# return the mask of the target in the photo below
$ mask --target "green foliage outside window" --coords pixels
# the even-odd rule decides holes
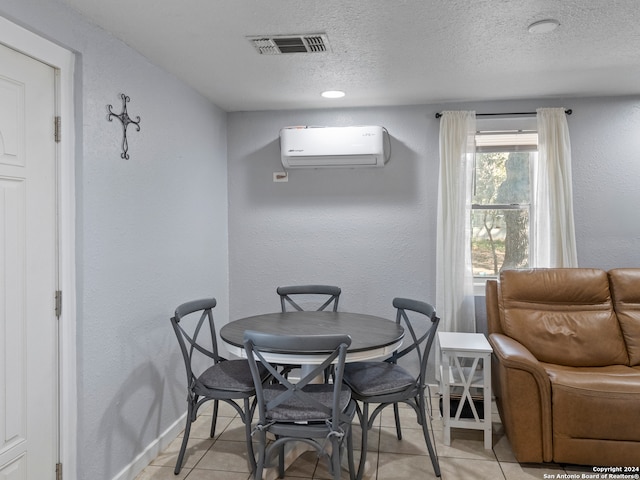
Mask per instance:
[[[472,256],[474,276],[495,276],[503,269],[524,268],[528,266],[529,258],[529,212],[531,191],[530,184],[530,152],[491,152],[476,154],[473,200],[474,208],[472,214]]]

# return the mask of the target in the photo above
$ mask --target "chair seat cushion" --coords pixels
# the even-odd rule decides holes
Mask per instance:
[[[235,392],[247,393],[254,390],[254,385],[249,366],[247,360],[237,359],[239,360],[229,360],[218,363],[206,369],[198,379],[198,381],[204,388],[211,389]]]
[[[398,365],[385,362],[355,362],[345,365],[344,374],[344,380],[358,396],[373,396],[390,394],[404,390],[415,384],[416,380],[414,376]]]
[[[333,398],[333,392],[334,386],[329,384],[311,384],[305,386],[302,391],[309,394],[322,405],[326,407],[327,411],[316,405],[306,401],[301,397],[293,396],[285,401],[266,411],[267,419],[282,422],[323,421],[331,418],[331,413]],[[283,385],[265,385],[263,389],[265,400],[267,404],[273,400],[279,395],[287,390]],[[351,391],[345,384],[340,389],[339,400],[340,411],[344,411],[351,400]]]

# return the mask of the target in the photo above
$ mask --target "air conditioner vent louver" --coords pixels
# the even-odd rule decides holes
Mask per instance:
[[[254,46],[260,54],[271,55],[280,53],[277,47],[273,42],[273,41],[267,38],[262,38],[258,39],[252,39]]]
[[[323,52],[327,51],[326,44],[322,36],[310,36],[305,38],[306,42],[310,51],[315,52]]]
[[[276,55],[288,53],[321,53],[330,51],[328,40],[326,34],[314,34],[312,35],[291,35],[269,36],[259,36],[247,37],[259,53],[263,55]]]
[[[301,37],[287,37],[285,38],[276,38],[273,40],[276,45],[281,53],[300,53],[307,52],[307,49]]]

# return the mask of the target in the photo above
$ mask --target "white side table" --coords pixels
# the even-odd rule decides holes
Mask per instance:
[[[451,439],[451,427],[484,430],[484,445],[486,449],[492,449],[491,400],[491,358],[492,348],[483,334],[478,333],[438,332],[438,339],[442,355],[441,372],[441,381],[443,397],[444,445],[450,445]],[[481,419],[472,398],[474,392],[482,392],[484,406]],[[452,389],[456,389],[461,396],[456,412],[451,412],[450,405]],[[463,407],[466,404],[470,406],[473,418],[461,418]],[[468,366],[469,361],[461,363],[461,359],[471,359],[471,366]]]

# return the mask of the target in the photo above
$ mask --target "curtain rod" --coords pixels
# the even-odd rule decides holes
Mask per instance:
[[[479,113],[475,116],[505,116],[528,115],[536,115],[537,112],[521,112],[499,113]],[[438,119],[442,117],[442,113],[439,112],[435,114],[435,118]],[[565,112],[568,116],[572,114],[572,109],[566,109]]]

